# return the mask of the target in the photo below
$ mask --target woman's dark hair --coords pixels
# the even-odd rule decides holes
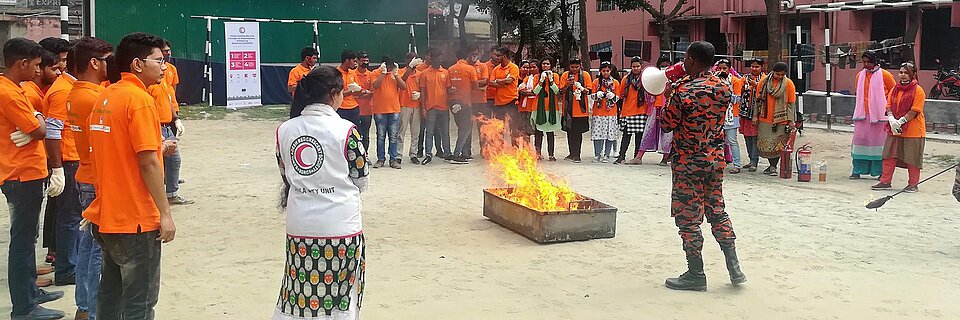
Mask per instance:
[[[755,59],[748,60],[747,65],[749,66],[755,63],[762,67],[763,66],[765,65],[765,61],[763,59],[759,58],[753,58]]]
[[[318,66],[299,81],[293,100],[290,111],[290,119],[300,116],[305,107],[312,104],[321,103],[329,103],[333,95],[343,90],[344,81],[341,74],[336,68],[329,66]]]
[[[599,70],[605,69],[606,68],[611,69],[612,72],[615,68],[611,62],[605,62],[607,61],[603,62],[602,62],[599,67]]]
[[[786,63],[782,62],[778,62],[772,66],[772,71],[777,72],[786,72],[786,71],[788,67]]]
[[[640,62],[642,64],[643,62],[641,58],[637,56],[635,56],[631,58],[631,66],[633,63]]]

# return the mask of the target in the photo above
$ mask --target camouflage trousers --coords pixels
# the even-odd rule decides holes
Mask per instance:
[[[672,161],[672,176],[671,215],[675,220],[682,242],[683,249],[687,256],[700,257],[704,240],[701,230],[701,225],[705,217],[711,228],[714,237],[722,247],[733,247],[736,238],[732,224],[726,212],[722,191],[723,169],[723,164],[711,163],[678,164]]]

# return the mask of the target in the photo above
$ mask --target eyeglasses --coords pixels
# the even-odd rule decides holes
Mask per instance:
[[[152,59],[144,58],[140,60],[147,61],[155,62],[161,65],[164,65],[166,61],[165,60],[164,58],[156,59]]]

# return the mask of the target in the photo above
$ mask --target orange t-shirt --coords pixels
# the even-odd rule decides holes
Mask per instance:
[[[609,100],[605,99],[596,99],[594,105],[593,116],[617,116],[617,108],[616,104],[608,104]],[[614,79],[610,79],[613,81],[612,92],[616,93],[622,91],[619,80]],[[606,88],[602,88],[600,85],[601,78],[600,80],[599,78],[593,82],[593,87],[598,89],[597,91],[603,90],[604,92],[611,91]]]
[[[582,70],[577,74],[573,74],[573,81],[577,83],[582,76],[583,78],[583,85],[585,90],[581,94],[581,99],[584,101],[588,101],[587,95],[593,92],[593,82],[589,74]],[[581,110],[579,103],[579,101],[574,99],[572,108],[573,112],[570,116],[578,118],[589,117],[588,113]],[[564,88],[568,82],[568,78],[570,77],[570,72],[566,70],[560,77],[560,82],[558,85],[561,90],[561,93],[560,97],[561,101],[565,101],[564,96]],[[569,90],[573,91],[573,84]],[[587,108],[591,107],[588,103]]]
[[[427,110],[431,109],[448,110],[448,98],[447,89],[450,85],[449,77],[445,69],[440,69],[428,68],[420,72],[419,77],[420,86],[422,94],[421,100],[424,100],[424,106]]]
[[[365,90],[371,90],[372,86],[372,79],[370,78],[371,72],[361,67],[356,70],[357,77],[356,75],[357,83]],[[368,116],[373,114],[372,100],[372,96],[365,97],[356,97],[361,116]],[[359,70],[363,70],[362,72]]]
[[[48,174],[46,163],[46,154],[41,140],[34,140],[19,148],[7,137],[0,137],[0,184],[7,180],[11,180],[23,182],[37,180],[46,178]],[[18,130],[28,134],[38,129],[41,125],[35,114],[36,110],[32,107],[21,87],[4,76],[0,76],[0,130],[5,136]]]
[[[486,102],[486,92],[489,88],[485,86],[473,91],[471,99],[471,103],[477,105]],[[478,80],[485,80],[489,78],[489,73],[491,69],[484,63],[478,61],[473,65],[476,70],[478,76]]]
[[[489,86],[486,87],[485,96],[486,100],[494,100],[496,95],[496,88]],[[500,64],[494,64],[492,60],[488,60],[487,62],[483,62],[487,70],[487,79],[490,79],[490,74],[496,66]]]
[[[31,81],[25,81],[20,84],[21,88],[25,91],[25,95],[33,108],[38,112],[42,112],[47,109],[43,106],[43,98],[46,94],[35,82]]]
[[[457,88],[455,92],[451,93],[449,99],[458,101],[462,103],[468,104],[472,103],[474,92],[474,84],[478,81],[479,76],[475,67],[470,65],[464,60],[457,60],[459,61],[448,69],[449,80],[452,88]]]
[[[742,95],[744,83],[745,79],[735,77],[731,77],[732,81],[731,86],[733,91],[733,95],[738,97]],[[740,112],[740,107],[742,102],[737,102],[732,105],[733,111],[732,109],[732,114],[737,117],[739,116]]]
[[[621,112],[621,117],[628,117],[649,113],[648,107],[649,107],[646,101],[639,101],[641,96],[637,90],[630,86],[629,81],[629,75],[625,76],[621,82],[621,88],[619,95],[624,98],[623,106]],[[640,90],[645,90],[641,88]]]
[[[356,96],[351,95],[347,96],[346,94],[348,85],[351,83],[355,83],[362,86],[357,77],[357,71],[352,69],[345,71],[337,67],[337,70],[341,72],[343,78],[344,86],[343,88],[345,96],[344,97],[340,109],[353,109],[359,106]]]
[[[288,80],[287,84],[289,88],[291,86],[296,87],[301,79],[307,75],[311,70],[305,67],[301,64],[296,65],[290,72],[288,76]]]
[[[64,122],[64,128],[61,135],[61,144],[62,161],[78,161],[79,157],[77,153],[72,131],[68,129],[70,125],[67,120],[67,98],[76,80],[71,76],[67,74],[62,74],[52,85],[47,91],[43,103],[46,108],[46,112],[43,112],[45,116],[60,120]]]
[[[373,114],[388,114],[400,112],[400,94],[407,91],[401,91],[398,85],[398,81],[390,74],[385,75],[378,88],[373,87],[373,82],[380,77],[381,73],[379,69],[370,74],[371,87],[373,91],[372,104]],[[399,77],[402,70],[398,70]]]
[[[173,63],[166,62],[166,69],[164,75],[164,81],[167,85],[170,93],[173,106],[174,112],[179,112],[180,110],[178,101],[176,97],[176,85],[178,85],[180,81],[178,71],[175,65],[171,64]]]
[[[106,89],[100,85],[85,81],[77,81],[75,84],[68,97],[68,120],[71,124],[70,129],[73,132],[79,157],[79,168],[76,173],[76,181],[93,185],[95,181],[95,170],[91,153],[88,134],[89,126],[89,117],[100,95]]]
[[[758,121],[766,123],[773,123],[774,113],[775,108],[776,100],[772,95],[766,93],[767,104],[767,108],[766,117],[758,117]],[[783,78],[787,81],[786,84],[785,93],[786,103],[795,103],[796,99],[796,91],[794,83],[788,78]],[[772,83],[774,87],[779,86],[779,81],[778,82],[775,78]],[[765,78],[761,80],[765,82]]]
[[[173,121],[173,113],[175,109],[174,104],[175,100],[173,90],[167,83],[162,82],[155,85],[151,85],[147,90],[148,92],[155,100],[159,118],[160,124],[167,124]]]
[[[917,84],[914,94],[911,110],[917,113],[916,117],[903,125],[903,131],[900,135],[905,138],[926,138],[926,133],[925,118],[923,112],[925,101],[925,91]],[[887,110],[890,110],[891,105],[898,104],[904,94],[900,93],[895,95],[891,92],[888,102]]]
[[[138,154],[145,151],[155,155],[162,164],[160,127],[154,99],[148,94],[144,85],[136,76],[130,73],[122,73],[122,79],[104,90],[89,118],[89,141],[93,151],[93,163],[95,167],[95,180],[97,184],[97,196],[88,209],[84,211],[83,216],[99,227],[101,233],[133,233],[159,230],[160,213],[141,175]]]
[[[401,78],[408,72],[412,73],[405,82],[407,89],[400,92],[401,95],[400,98],[401,107],[412,108],[416,108],[420,106],[419,101],[412,100],[412,93],[415,91],[419,91],[419,84],[418,80],[419,76],[419,71],[415,69],[410,71],[410,68],[404,68],[399,71]]]
[[[519,97],[518,90],[518,82],[522,80],[519,75],[519,67],[511,61],[507,66],[498,65],[491,70],[489,80],[500,80],[504,79],[509,75],[514,81],[513,83],[500,87],[495,88],[494,106],[506,106]]]

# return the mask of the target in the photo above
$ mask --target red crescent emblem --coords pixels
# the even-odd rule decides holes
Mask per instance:
[[[300,166],[306,168],[306,167],[310,167],[311,165],[304,162],[302,158],[302,154],[305,149],[312,147],[308,144],[301,144],[301,145],[297,147],[295,154],[296,155],[295,159]]]

